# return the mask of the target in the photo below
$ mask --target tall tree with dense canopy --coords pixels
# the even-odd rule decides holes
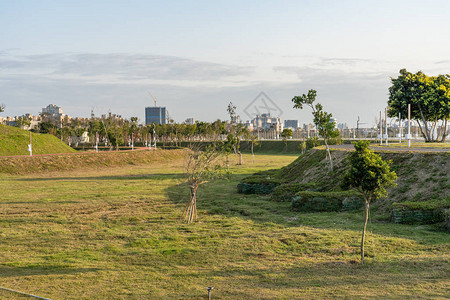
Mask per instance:
[[[396,186],[395,182],[397,178],[396,172],[390,170],[390,161],[385,161],[377,154],[372,151],[369,147],[369,141],[360,141],[354,144],[355,151],[350,154],[348,158],[350,165],[350,169],[344,177],[343,188],[354,188],[360,192],[363,197],[365,202],[364,211],[364,222],[361,240],[361,263],[364,264],[364,247],[366,228],[368,220],[371,201],[387,196],[387,188]]]
[[[448,120],[450,117],[450,75],[428,76],[420,71],[414,74],[407,71],[406,69],[401,69],[398,78],[391,78],[392,85],[389,89],[388,114],[389,117],[396,117],[400,113],[405,119],[408,112],[408,104],[411,104],[411,118],[416,121],[426,142],[433,142],[444,141],[447,134],[446,129]],[[439,134],[438,127],[439,121],[442,121],[442,129]]]
[[[309,90],[307,95],[302,93],[302,96],[295,96],[292,100],[295,109],[303,109],[303,106],[306,105],[312,109],[312,113],[314,118],[313,122],[314,122],[317,128],[319,134],[324,140],[327,155],[326,156],[329,161],[330,165],[330,169],[333,170],[333,163],[331,155],[328,144],[328,140],[331,138],[336,138],[340,135],[339,131],[335,129],[335,125],[332,121],[332,114],[327,112],[323,110],[323,107],[320,103],[314,104],[317,94],[317,93],[314,89]]]

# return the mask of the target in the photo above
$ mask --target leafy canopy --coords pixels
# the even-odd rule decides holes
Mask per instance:
[[[353,187],[360,191],[364,196],[366,200],[375,199],[387,196],[387,188],[396,186],[395,181],[397,178],[396,172],[390,170],[390,161],[385,161],[377,154],[369,148],[369,141],[359,141],[354,144],[355,151],[350,154],[348,158],[351,168],[345,176],[343,186],[347,188]]]
[[[395,117],[401,114],[403,118],[407,117],[409,103],[411,106],[411,119],[422,122],[421,130],[427,141],[436,141],[438,137],[432,137],[431,133],[435,127],[437,121],[450,119],[450,75],[427,76],[421,71],[414,74],[409,72],[405,69],[401,69],[398,78],[391,78],[392,85],[389,89],[388,112],[389,117]]]

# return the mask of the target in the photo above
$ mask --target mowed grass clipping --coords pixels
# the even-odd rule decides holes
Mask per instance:
[[[297,156],[277,155],[257,155],[255,166],[251,165],[251,156],[244,155],[246,166],[232,166],[233,175],[230,181],[222,180],[201,186],[198,194],[199,222],[187,226],[182,220],[183,210],[189,196],[183,173],[183,159],[179,157],[145,165],[125,165],[121,167],[52,172],[29,175],[0,175],[0,286],[54,299],[207,299],[207,286],[213,286],[212,299],[274,299],[373,298],[443,298],[449,295],[449,234],[432,230],[425,226],[409,226],[375,222],[370,226],[367,247],[369,255],[367,265],[362,266],[357,263],[358,258],[362,212],[346,213],[314,213],[306,214],[291,212],[288,203],[272,202],[268,196],[236,194],[236,184],[241,178],[253,172],[288,165]],[[12,298],[14,294],[2,291],[0,297]]]
[[[0,124],[0,156],[23,155],[29,155],[28,148],[28,144],[30,144],[30,132],[18,128]],[[31,133],[31,139],[33,154],[42,154],[65,153],[74,153],[76,151],[54,136],[49,134],[41,134]]]

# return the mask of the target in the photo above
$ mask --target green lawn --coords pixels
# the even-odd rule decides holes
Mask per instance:
[[[206,299],[208,286],[213,286],[212,299],[371,298],[443,298],[450,294],[450,237],[448,233],[434,231],[433,227],[400,225],[373,222],[367,243],[368,263],[362,267],[358,262],[362,212],[348,213],[312,213],[306,214],[291,212],[288,203],[273,203],[268,196],[246,195],[237,194],[236,185],[240,178],[256,171],[285,166],[297,157],[290,155],[256,155],[256,166],[251,166],[251,156],[245,155],[246,166],[234,166],[231,182],[223,180],[201,186],[198,197],[199,222],[189,225],[182,223],[183,208],[188,198],[188,191],[183,181],[183,160],[179,159],[146,165],[130,166],[96,170],[53,172],[24,176],[0,175],[0,286],[54,299]],[[0,298],[13,298],[13,293],[0,291]]]

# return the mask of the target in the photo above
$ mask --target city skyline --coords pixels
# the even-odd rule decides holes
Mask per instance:
[[[15,1],[0,3],[0,32],[4,38],[0,42],[0,103],[5,103],[6,109],[1,116],[39,113],[41,106],[53,103],[62,107],[68,115],[89,117],[92,109],[99,116],[108,112],[118,113],[127,118],[135,116],[144,121],[144,107],[153,106],[149,91],[158,99],[158,105],[167,107],[175,121],[181,122],[190,117],[201,120],[227,119],[226,107],[230,101],[234,103],[241,118],[245,118],[244,108],[261,92],[265,92],[281,109],[283,119],[297,119],[304,124],[312,121],[310,110],[292,110],[291,98],[313,89],[318,91],[317,101],[338,120],[353,127],[359,115],[362,122],[372,123],[387,103],[390,77],[396,77],[401,67],[413,72],[421,70],[430,75],[449,73],[450,61],[446,52],[450,45],[450,28],[446,26],[450,9],[450,3],[443,1],[432,1],[425,3],[418,1],[295,1],[199,2],[188,4],[178,0],[172,3],[137,1],[130,4],[118,1],[95,3],[87,1],[67,1],[63,3]]]

